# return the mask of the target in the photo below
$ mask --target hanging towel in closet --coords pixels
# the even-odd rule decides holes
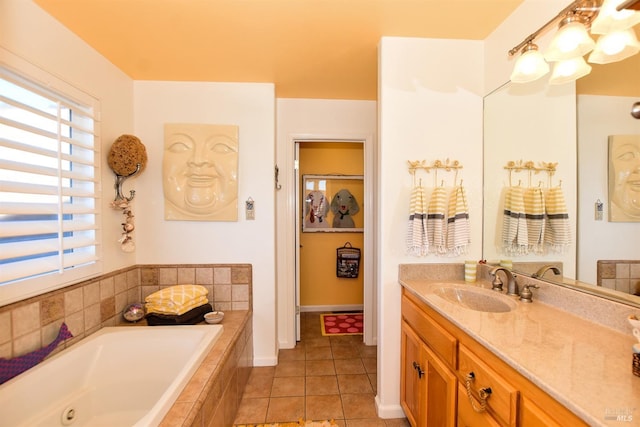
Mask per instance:
[[[524,192],[524,200],[526,219],[526,224],[528,240],[528,250],[533,253],[540,254],[544,252],[545,216],[545,210],[544,195],[541,187],[529,187]]]
[[[515,187],[508,187],[506,190],[503,214],[502,240],[503,252],[509,255],[522,255],[527,253],[528,239],[525,215],[524,196],[523,188],[519,186]]]
[[[426,221],[427,203],[425,192],[423,186],[415,186],[411,193],[410,208],[406,242],[407,246],[407,254],[417,256],[425,256],[428,252],[428,246]]]
[[[470,234],[469,215],[465,189],[460,185],[453,190],[449,199],[447,227],[447,250],[450,255],[458,255],[466,253],[470,242]]]
[[[547,220],[547,225],[545,235],[545,242],[553,251],[561,253],[571,244],[569,216],[563,192],[561,187],[551,187],[547,192],[545,200]]]
[[[431,252],[442,254],[446,253],[447,249],[446,244],[446,211],[447,207],[446,190],[444,187],[436,187],[432,194],[428,205],[427,226],[427,235]]]

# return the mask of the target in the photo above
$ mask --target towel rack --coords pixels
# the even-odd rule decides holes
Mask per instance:
[[[529,187],[531,184],[532,173],[537,174],[541,172],[546,172],[548,177],[548,185],[551,186],[551,179],[557,169],[558,162],[539,162],[539,166],[536,166],[535,162],[530,160],[527,161],[520,160],[516,161],[508,161],[504,168],[505,169],[509,170],[509,185],[512,186],[512,172],[518,172],[529,171]]]
[[[451,160],[448,158],[444,160],[436,160],[429,164],[428,165],[426,160],[407,161],[409,172],[413,177],[415,186],[415,175],[418,170],[423,170],[429,173],[434,169],[435,175],[435,181],[437,184],[437,170],[443,170],[447,172],[455,171],[454,182],[454,186],[456,186],[458,170],[463,168],[462,164],[457,160]]]

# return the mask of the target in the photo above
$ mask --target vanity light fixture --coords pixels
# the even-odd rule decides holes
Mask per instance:
[[[552,74],[549,80],[549,84],[555,85],[567,83],[573,81],[590,73],[592,67],[588,65],[582,56],[579,56],[574,58],[559,61],[554,64]]]
[[[640,12],[629,9],[618,10],[617,8],[623,3],[623,0],[604,0],[596,17],[591,26],[591,34],[606,34],[615,31],[629,29],[639,23],[640,23]]]
[[[620,31],[616,31],[600,36],[593,51],[587,60],[592,63],[603,64],[620,61],[640,52],[640,43],[637,38],[633,29],[628,29]]]
[[[559,25],[559,29],[552,40],[548,50],[544,56],[549,61],[560,61],[570,59],[587,54],[595,47],[595,42],[590,36],[587,30],[583,19],[577,14],[570,14],[561,20]]]
[[[549,48],[544,54],[544,59],[548,62],[555,62],[550,80],[550,84],[559,84],[573,81],[590,73],[591,68],[582,57],[593,50],[588,62],[602,64],[623,60],[639,52],[640,45],[632,27],[640,22],[640,12],[624,9],[628,8],[638,8],[639,0],[574,0],[554,17],[508,52],[511,57],[521,51],[521,55],[515,63],[510,80],[517,83],[525,83],[536,80],[547,74],[537,55],[542,56],[534,43],[535,39],[550,27],[558,24],[558,30],[551,42]],[[601,34],[597,43],[590,37],[590,29],[592,34]],[[600,16],[600,21],[596,27],[598,32],[592,30]],[[530,63],[536,63],[535,67]]]
[[[517,59],[510,79],[514,82],[519,83],[525,83],[537,80],[548,73],[550,69],[542,54],[538,49],[538,46],[532,42],[529,42],[523,47],[521,56]]]

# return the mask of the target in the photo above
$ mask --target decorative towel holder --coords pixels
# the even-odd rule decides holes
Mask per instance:
[[[551,180],[557,169],[558,162],[539,162],[540,166],[536,166],[535,162],[529,160],[527,161],[520,160],[516,161],[509,161],[503,168],[509,170],[509,185],[512,186],[512,172],[518,172],[529,171],[529,186],[531,186],[532,174],[537,174],[541,172],[547,172],[548,178],[548,184],[551,188]]]
[[[457,160],[451,160],[448,158],[443,161],[441,160],[435,160],[431,165],[427,164],[426,160],[408,161],[407,160],[409,172],[413,176],[414,184],[415,186],[415,181],[416,171],[423,170],[429,173],[434,169],[434,179],[437,184],[437,170],[443,170],[447,172],[455,171],[454,180],[454,186],[458,185],[457,184],[458,170],[463,168],[462,164]],[[440,185],[443,186],[444,182]]]

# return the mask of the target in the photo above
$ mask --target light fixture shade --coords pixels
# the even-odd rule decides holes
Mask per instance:
[[[599,10],[598,14],[591,24],[591,33],[596,34],[606,34],[610,32],[629,29],[640,22],[640,12],[629,9],[625,9],[618,11],[617,8],[624,0],[604,0]]]
[[[640,43],[637,38],[633,29],[629,29],[621,31],[616,31],[600,36],[593,51],[587,60],[592,63],[605,64],[623,60],[640,52]]]
[[[573,21],[562,21],[568,23],[561,25],[558,31],[552,40],[548,50],[545,54],[545,58],[549,61],[560,61],[585,55],[593,49],[595,45],[594,40],[589,35],[583,23],[575,20]]]
[[[582,56],[576,58],[560,61],[554,64],[552,75],[549,81],[550,84],[556,85],[571,82],[590,73],[592,67],[586,63],[586,62]]]
[[[534,81],[542,77],[548,73],[550,69],[542,54],[537,50],[537,46],[534,44],[529,44],[524,48],[521,56],[516,60],[513,71],[510,78],[511,81],[517,83],[525,83]]]

